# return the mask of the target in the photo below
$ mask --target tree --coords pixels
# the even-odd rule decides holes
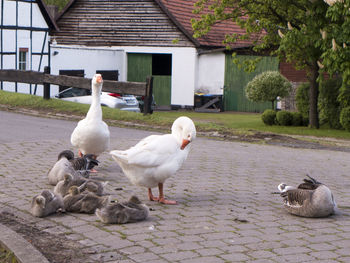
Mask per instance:
[[[350,40],[350,0],[325,0],[329,5],[326,13],[326,17],[329,22],[321,31],[323,40],[322,45],[323,54],[322,55],[319,64],[323,71],[333,74],[341,74],[343,81],[342,86],[350,86],[350,46],[349,48]]]
[[[293,63],[297,69],[306,69],[310,87],[310,98],[309,125],[315,128],[319,128],[319,121],[317,104],[318,100],[318,90],[320,75],[320,69],[324,48],[326,44],[322,38],[322,30],[329,27],[330,20],[329,15],[328,8],[333,9],[338,3],[330,6],[322,0],[219,0],[199,0],[196,4],[195,14],[199,15],[197,19],[192,19],[192,25],[195,37],[200,37],[206,34],[211,28],[215,24],[226,20],[230,20],[236,23],[247,31],[241,34],[228,34],[225,41],[228,45],[240,39],[250,39],[258,34],[262,37],[252,42],[253,51],[271,50],[270,55],[277,55],[280,60],[285,60],[290,63]],[[346,29],[349,31],[350,27]]]
[[[291,83],[277,71],[266,71],[256,76],[249,82],[245,88],[246,96],[249,100],[256,102],[263,102],[270,101],[272,104],[272,109],[274,109],[274,103],[278,96],[282,98],[289,94],[292,87]]]

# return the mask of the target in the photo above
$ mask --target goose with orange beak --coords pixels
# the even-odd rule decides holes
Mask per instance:
[[[142,186],[148,188],[148,197],[150,201],[157,201],[164,204],[177,204],[176,201],[165,199],[163,185],[166,179],[173,175],[181,168],[189,153],[191,144],[196,137],[196,129],[192,120],[188,117],[182,116],[175,120],[171,129],[171,134],[157,135],[151,135],[145,138],[129,149],[124,151],[115,150],[110,152],[113,158],[119,165],[122,169],[124,173],[134,185]],[[158,187],[159,191],[159,196],[155,197],[152,192],[153,187]]]
[[[79,121],[71,136],[71,142],[74,147],[78,148],[79,156],[90,154],[96,159],[98,156],[109,148],[110,138],[110,134],[108,126],[102,119],[102,112],[100,98],[102,89],[103,81],[101,74],[95,74],[92,80],[91,88],[92,96],[92,100],[91,105],[89,109],[85,118]]]

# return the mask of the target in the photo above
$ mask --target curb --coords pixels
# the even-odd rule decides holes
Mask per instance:
[[[0,224],[0,245],[4,247],[7,250],[13,252],[15,256],[20,263],[50,263],[35,247],[14,231],[10,229],[2,224]]]

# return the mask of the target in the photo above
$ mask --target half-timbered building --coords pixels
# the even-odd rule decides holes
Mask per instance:
[[[42,0],[1,0],[0,9],[0,69],[7,69],[30,70],[39,71],[43,71],[45,66],[49,66],[50,62],[49,43],[50,39],[49,34],[49,30],[58,30],[56,23],[49,13],[48,9]],[[3,90],[18,92],[41,95],[43,93],[42,86],[20,83],[0,82],[0,88]]]

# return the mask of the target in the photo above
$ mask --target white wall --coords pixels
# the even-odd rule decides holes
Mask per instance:
[[[172,54],[172,70],[171,93],[171,105],[194,106],[194,94],[196,78],[197,64],[197,56],[195,48],[157,47],[144,47],[124,46],[119,48],[125,49],[125,61],[127,61],[127,53],[132,52],[136,53],[167,54]],[[127,81],[127,65],[125,62],[123,73],[125,75],[121,75],[122,80]]]
[[[40,55],[35,55],[31,56],[31,52],[41,53],[42,49],[44,43],[44,53],[48,53],[48,44],[49,38],[48,34],[45,43],[44,41],[45,31],[33,31],[31,40],[29,27],[33,27],[40,28],[44,30],[48,30],[48,26],[37,4],[28,2],[18,2],[18,26],[24,27],[28,27],[28,30],[20,29],[22,30],[17,30],[17,35],[15,30],[3,30],[3,39],[0,39],[3,44],[3,52],[19,52],[19,48],[28,48],[27,63],[27,70],[43,71],[44,66],[48,65],[48,56],[44,55],[42,59],[40,68],[39,69],[40,59]],[[4,11],[3,24],[5,25],[16,26],[16,2],[12,1],[4,0]],[[19,56],[17,54],[17,62],[15,55],[3,55],[3,69],[14,69],[18,68],[18,60]],[[34,94],[35,85],[21,83],[17,83],[17,92]],[[3,89],[7,91],[15,91],[16,87],[15,83],[3,82]],[[42,96],[43,92],[43,88],[42,85],[38,85],[36,95]],[[16,34],[17,36],[17,51],[16,48]],[[1,6],[0,4],[0,20],[1,18]],[[32,11],[32,22],[31,19],[31,9]]]
[[[213,53],[203,54],[200,55],[198,61],[198,81],[196,86],[195,91],[202,92],[208,94],[217,94],[222,95],[223,93],[224,84],[225,62],[225,54],[222,52]]]
[[[119,49],[107,48],[93,48],[73,46],[55,45],[51,45],[51,74],[55,75],[59,75],[59,70],[84,70],[85,75],[84,77],[88,78],[92,78],[96,71],[97,70],[118,70],[120,75],[119,79],[121,82],[124,74],[123,69],[125,55],[123,50]],[[58,93],[58,86],[52,85],[50,89],[51,90],[50,95],[52,96]]]

